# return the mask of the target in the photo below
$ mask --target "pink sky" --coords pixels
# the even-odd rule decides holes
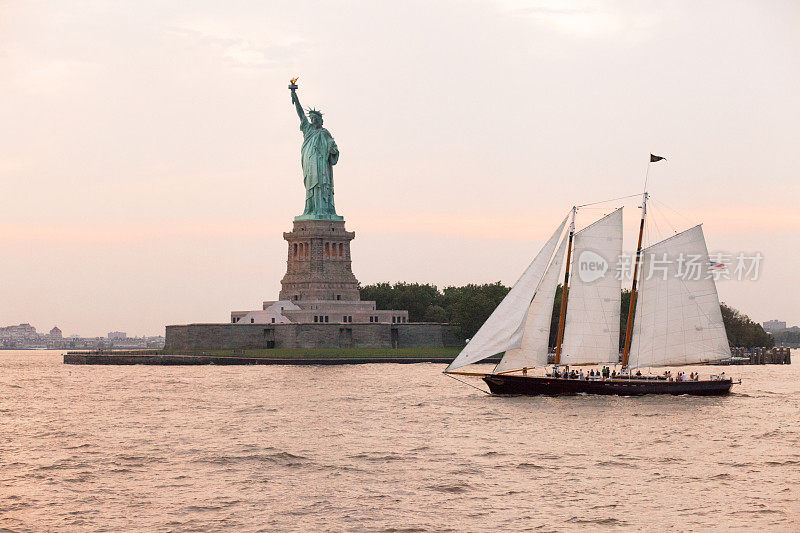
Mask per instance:
[[[357,236],[353,244],[354,272],[362,283],[405,280],[445,285],[472,282],[513,282],[570,206],[640,192],[649,151],[669,157],[651,169],[650,193],[674,211],[655,206],[654,218],[662,232],[703,222],[711,251],[761,252],[765,257],[759,282],[722,282],[720,297],[760,322],[775,317],[800,325],[800,305],[792,290],[798,264],[800,140],[800,6],[794,2],[599,2],[502,0],[493,2],[173,2],[0,3],[0,177],[4,188],[0,201],[0,324],[31,322],[42,332],[57,324],[68,334],[101,335],[118,328],[134,335],[162,333],[166,323],[228,321],[229,310],[258,308],[262,300],[276,298],[285,266],[284,232],[303,207],[303,190],[299,159],[301,136],[286,86],[290,76],[299,75],[301,103],[321,109],[342,153],[335,171],[337,209]],[[635,239],[637,202],[626,203],[627,247]],[[586,210],[580,224],[603,212]]]

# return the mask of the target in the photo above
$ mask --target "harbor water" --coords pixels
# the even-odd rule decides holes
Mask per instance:
[[[684,371],[721,372],[743,380],[727,397],[493,397],[441,374],[444,365],[431,364],[304,367],[266,366],[75,366],[62,364],[60,352],[0,351],[0,530],[23,531],[471,531],[486,529],[505,531],[636,530],[800,530],[800,366],[686,367]],[[480,380],[465,378],[471,384],[484,388]]]

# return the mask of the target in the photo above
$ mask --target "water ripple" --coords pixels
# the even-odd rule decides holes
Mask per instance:
[[[0,531],[363,531],[408,532],[434,531],[713,530],[731,522],[736,530],[799,531],[800,503],[795,488],[800,485],[800,365],[725,369],[745,380],[726,398],[612,398],[587,395],[579,398],[489,397],[440,375],[441,365],[358,365],[350,367],[65,367],[53,352],[0,352],[0,415],[3,428],[0,446]]]

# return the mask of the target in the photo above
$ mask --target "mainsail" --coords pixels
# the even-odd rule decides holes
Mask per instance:
[[[634,367],[684,365],[714,361],[729,358],[730,350],[722,318],[715,282],[707,273],[709,258],[702,227],[699,225],[644,249],[641,274],[642,282],[636,307],[629,366]]]
[[[539,285],[567,221],[565,218],[516,283],[475,335],[445,371],[450,371],[481,360],[507,350],[520,347],[522,339],[527,311],[536,290]]]
[[[621,282],[613,268],[622,252],[622,207],[575,234],[574,239],[574,258],[568,296],[561,364],[617,363],[619,359],[619,342]]]
[[[528,310],[521,344],[519,348],[507,350],[494,372],[504,372],[529,367],[546,367],[549,348],[549,338],[554,299],[559,276],[563,265],[568,238],[564,237],[536,292]]]

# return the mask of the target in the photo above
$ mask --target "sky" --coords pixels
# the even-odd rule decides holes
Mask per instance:
[[[641,193],[650,151],[669,158],[650,167],[648,243],[702,222],[710,252],[763,254],[758,280],[720,282],[720,298],[758,321],[776,318],[800,325],[800,302],[794,290],[800,258],[800,156],[800,3],[789,1],[565,1],[559,0],[238,2],[97,1],[47,2],[0,2],[0,325],[28,322],[45,332],[57,324],[66,334],[99,335],[118,329],[133,335],[162,335],[166,324],[228,321],[230,310],[259,309],[262,301],[276,299],[286,266],[286,244],[282,237],[304,206],[298,122],[286,85],[297,75],[301,104],[320,108],[342,154],[334,171],[337,210],[356,237],[352,244],[353,270],[361,283],[407,281],[451,285],[491,282],[513,283],[571,206]],[[625,205],[626,248],[634,247],[640,203],[634,198],[579,211],[579,228],[615,207]]]

